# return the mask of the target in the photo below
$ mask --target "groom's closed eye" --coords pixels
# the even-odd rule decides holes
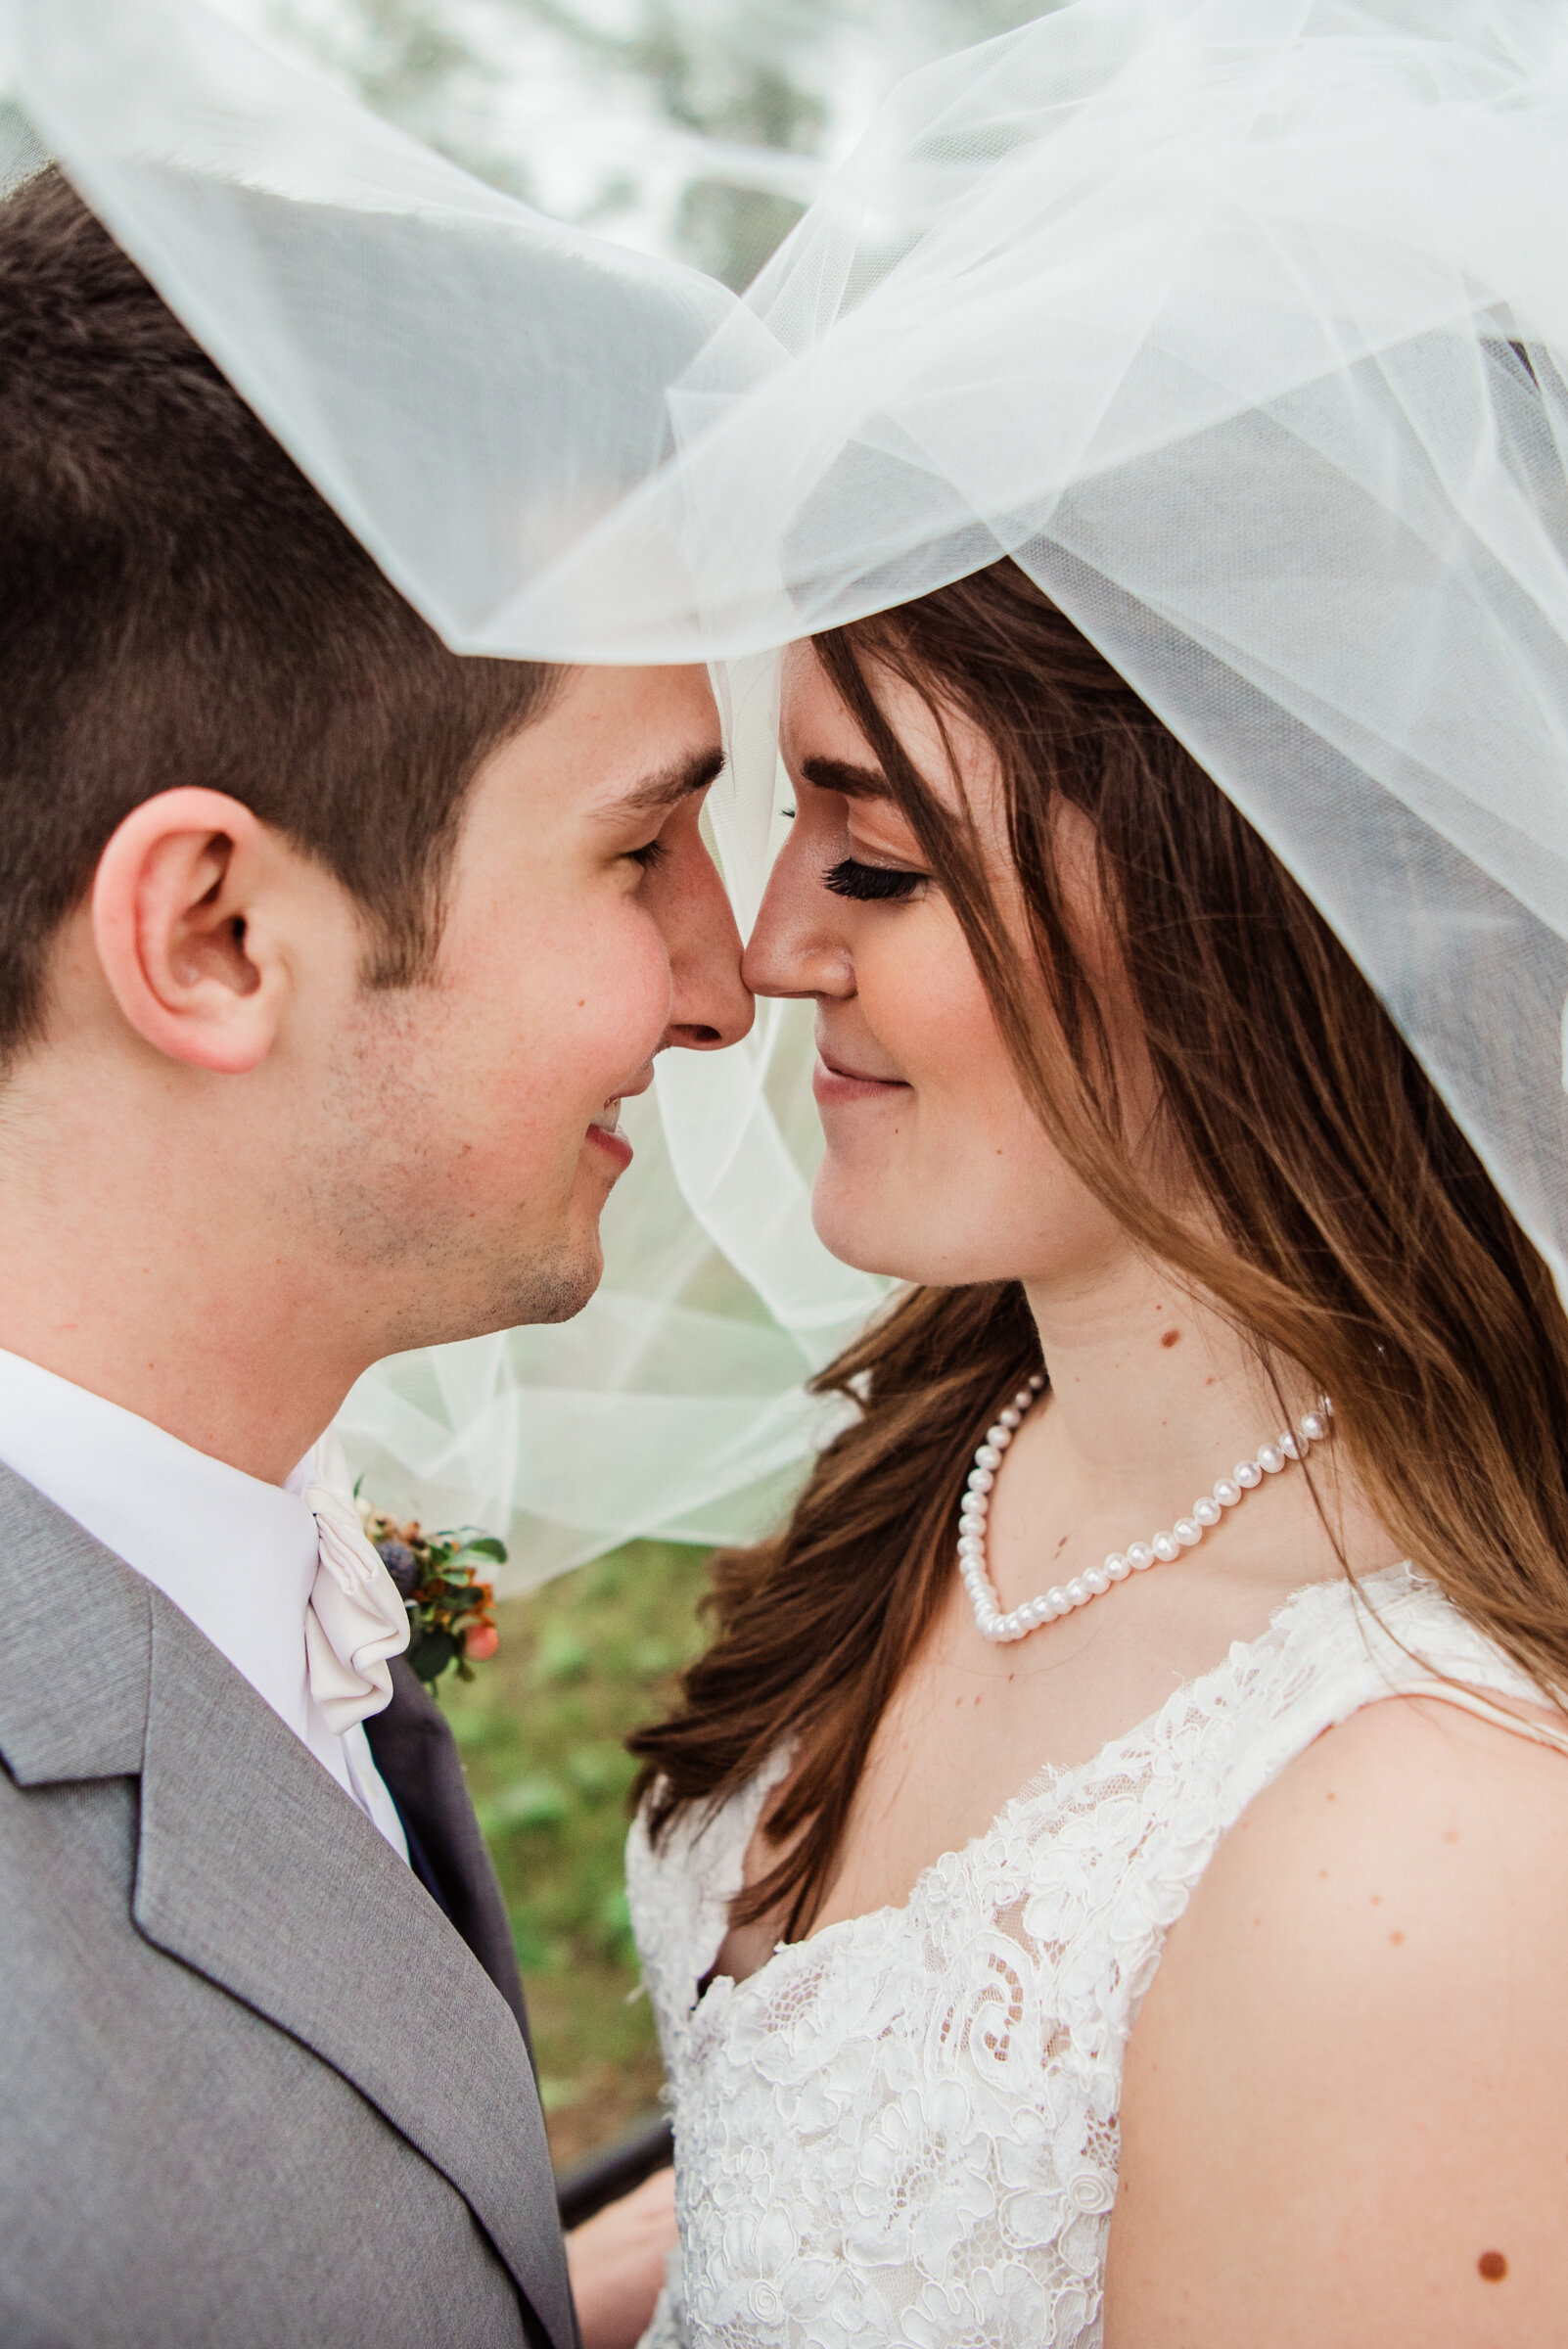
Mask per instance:
[[[715,745],[685,757],[640,779],[624,795],[601,811],[604,822],[620,825],[634,824],[639,817],[658,822],[687,798],[707,790],[722,771],[726,760],[721,746]]]
[[[623,832],[629,827],[653,827],[651,835],[620,851],[622,856],[650,873],[663,863],[670,852],[663,831],[675,809],[688,800],[707,791],[724,765],[724,752],[716,744],[639,780],[618,803],[600,812],[601,820]]]

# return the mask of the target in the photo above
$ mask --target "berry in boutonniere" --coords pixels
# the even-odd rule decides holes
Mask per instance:
[[[411,1628],[407,1660],[414,1673],[435,1692],[441,1676],[454,1664],[461,1681],[473,1680],[473,1666],[493,1657],[499,1644],[491,1583],[480,1580],[481,1568],[506,1562],[507,1551],[500,1540],[471,1528],[426,1535],[417,1522],[401,1524],[361,1501],[360,1509],[367,1536],[380,1554],[407,1608]]]

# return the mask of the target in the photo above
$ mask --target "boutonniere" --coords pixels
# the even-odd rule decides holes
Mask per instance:
[[[491,1583],[480,1580],[480,1568],[506,1562],[507,1551],[500,1540],[472,1528],[426,1534],[417,1521],[401,1524],[360,1500],[360,1513],[367,1537],[379,1552],[408,1610],[411,1639],[405,1655],[412,1670],[433,1691],[442,1675],[455,1664],[459,1680],[472,1681],[474,1664],[491,1659],[499,1645]]]

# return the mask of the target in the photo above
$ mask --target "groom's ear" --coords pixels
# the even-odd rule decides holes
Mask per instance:
[[[157,795],[137,806],[118,826],[101,855],[90,896],[91,928],[99,963],[120,1012],[135,1033],[169,1058],[217,1073],[242,1074],[258,1066],[275,1042],[293,976],[284,932],[291,853],[283,840],[241,803],[216,791],[183,786]]]

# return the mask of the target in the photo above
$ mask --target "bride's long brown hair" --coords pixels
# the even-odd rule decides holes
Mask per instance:
[[[1549,1692],[1568,1688],[1568,1321],[1548,1273],[1356,964],[1285,868],[1168,729],[1020,570],[1007,561],[917,602],[816,639],[823,667],[863,732],[961,923],[1021,1079],[1052,1141],[1141,1245],[1215,1302],[1275,1360],[1295,1363],[1335,1399],[1338,1444],[1365,1498],[1405,1552]],[[786,1910],[788,1936],[804,1931],[829,1888],[853,1793],[880,1719],[949,1585],[960,1495],[978,1428],[1038,1360],[1037,1331],[1017,1283],[909,1292],[814,1382],[855,1405],[856,1418],[824,1451],[782,1536],[714,1562],[715,1642],[685,1676],[678,1709],[632,1738],[656,1838],[684,1812],[738,1789],[789,1734],[799,1761],[768,1820],[784,1856],[735,1906],[736,1922]],[[1162,1208],[1141,1179],[1122,1128],[1099,1005],[1077,950],[1052,846],[1061,800],[1091,823],[1101,898],[1159,1086],[1161,1140],[1208,1204],[1209,1240]],[[988,885],[974,827],[930,791],[882,714],[867,665],[915,685],[938,717],[960,712],[991,740],[1004,776],[1011,846],[1039,969],[1067,1052],[1041,1065],[1038,998]]]

